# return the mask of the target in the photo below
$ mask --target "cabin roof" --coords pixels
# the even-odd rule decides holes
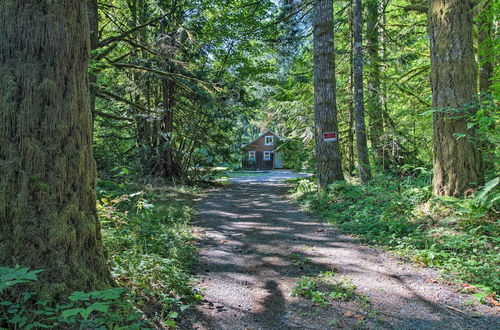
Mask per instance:
[[[261,134],[256,138],[250,142],[242,146],[242,148],[245,148],[252,144],[261,138],[265,135],[269,133],[273,134],[275,136],[279,139],[281,139],[281,137],[270,130],[267,130]]]

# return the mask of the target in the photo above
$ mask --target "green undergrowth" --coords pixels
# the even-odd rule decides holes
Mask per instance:
[[[74,292],[64,300],[54,303],[40,300],[34,292],[28,292],[24,285],[38,280],[38,274],[44,271],[19,267],[15,268],[0,267],[0,329],[30,329],[51,328],[74,329],[128,329],[175,328],[179,313],[201,299],[201,295],[194,290],[190,269],[195,261],[195,251],[190,223],[195,212],[193,201],[199,192],[199,188],[180,186],[163,186],[139,185],[102,180],[98,180],[97,193],[97,209],[102,228],[103,241],[107,251],[112,275],[117,287],[101,291],[81,292]]]
[[[136,302],[136,306],[155,324],[174,326],[178,313],[201,298],[193,289],[192,279],[189,270],[195,261],[195,251],[190,223],[195,213],[193,201],[200,188],[184,186],[140,186],[132,184],[118,184],[112,181],[99,180],[98,185],[98,212],[102,227],[104,243],[108,251],[113,277],[119,286],[128,288]]]
[[[381,321],[378,317],[378,311],[374,309],[366,295],[362,293],[357,292],[357,288],[347,276],[340,275],[333,271],[325,271],[318,274],[309,276],[303,276],[298,279],[295,286],[289,294],[291,297],[301,297],[309,300],[312,304],[323,308],[327,308],[337,303],[341,302],[342,307],[345,311],[344,316],[357,318],[359,327],[365,325],[366,320],[373,322],[381,327]],[[335,326],[337,321],[334,317],[329,323],[331,326]],[[347,308],[345,304],[349,304]]]
[[[112,288],[104,290],[85,292],[76,291],[69,295],[66,300],[55,303],[40,299],[35,292],[28,291],[25,285],[38,281],[38,275],[44,270],[32,270],[20,267],[13,268],[5,267],[0,267],[0,329],[130,329],[149,329],[151,323],[147,321],[134,305],[134,299],[125,288]]]
[[[317,186],[313,178],[289,180],[294,184],[293,194],[304,208],[336,226],[345,233],[357,236],[370,243],[385,247],[411,259],[417,263],[441,269],[444,276],[449,275],[464,283],[464,290],[474,293],[478,299],[489,303],[500,290],[499,224],[498,215],[500,196],[498,189],[498,178],[490,181],[480,190],[470,197],[462,199],[432,196],[429,175],[424,174],[402,178],[380,175],[364,186],[353,180],[334,183],[322,194],[317,193]]]
[[[316,276],[303,276],[298,280],[296,285],[289,295],[296,297],[303,297],[308,299],[315,304],[325,307],[329,306],[333,300],[343,300],[347,301],[353,299],[355,295],[356,286],[351,283],[348,278],[336,276],[334,272],[330,271],[320,273]]]

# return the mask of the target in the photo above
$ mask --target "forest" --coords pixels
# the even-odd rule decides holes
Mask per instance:
[[[500,272],[499,97],[500,1],[485,0],[0,0],[0,329],[248,329],[425,328],[490,329],[499,328]],[[257,155],[244,149],[272,132],[268,154],[273,170],[244,169]],[[283,158],[278,170],[275,165],[278,152]]]

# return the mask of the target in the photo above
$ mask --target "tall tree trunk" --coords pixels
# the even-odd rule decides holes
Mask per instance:
[[[478,42],[479,64],[480,62],[479,71],[479,88],[481,93],[489,93],[492,82],[493,72],[493,61],[494,53],[492,41],[493,22],[492,17],[488,16],[488,11],[491,10],[489,6],[486,6],[479,15],[479,19],[478,26],[479,24]]]
[[[150,174],[153,167],[154,150],[152,147],[153,136],[151,134],[151,120],[152,116],[148,112],[135,117],[135,124],[137,135],[136,141],[139,151],[140,162],[143,166],[143,170],[145,174]],[[128,17],[128,28],[131,29],[146,23],[149,19],[147,15],[147,8],[142,0],[132,0],[127,2],[128,9],[131,13]],[[131,76],[135,86],[136,92],[131,93],[131,98],[135,104],[141,104],[141,88],[145,85],[146,93],[146,105],[147,109],[151,109],[149,102],[150,93],[149,77],[139,72],[134,72]],[[138,61],[147,62],[149,54],[146,50],[133,49],[130,54],[130,59]],[[146,33],[146,29],[141,29],[131,37],[139,44],[144,45],[148,44]]]
[[[354,138],[355,131],[354,124],[355,120],[354,109],[354,103],[352,99],[353,95],[352,68],[352,64],[350,69],[349,88],[349,93],[348,108],[349,112],[348,125],[349,125],[348,132],[348,171],[350,175],[353,175],[355,168]]]
[[[98,48],[99,40],[98,14],[98,7],[97,0],[87,0],[87,12],[89,21],[90,33],[90,50],[93,51]],[[96,109],[96,94],[95,90],[97,82],[97,74],[90,69],[89,72],[90,94],[90,109],[92,114],[93,122],[95,117],[94,113]]]
[[[92,151],[92,132],[89,99],[88,66],[90,45],[89,38],[89,27],[85,0],[50,1],[46,0],[0,1],[0,75],[2,79],[0,92],[0,265],[7,266],[21,265],[35,269],[45,269],[36,288],[43,299],[57,299],[72,290],[99,289],[110,286],[111,280],[101,239],[100,227],[96,214],[95,186],[96,172]]]
[[[354,100],[355,106],[356,134],[359,177],[362,183],[371,179],[371,173],[368,154],[366,136],[366,130],[364,112],[363,79],[363,66],[362,43],[362,5],[361,0],[353,0],[353,28],[354,50],[354,58],[353,62],[354,74]]]
[[[320,190],[326,189],[329,184],[336,180],[343,180],[344,176],[342,171],[341,156],[338,141],[332,142],[324,142],[323,133],[330,132],[338,132],[337,112],[336,103],[334,49],[333,32],[333,0],[314,0],[314,7],[313,31],[314,45],[314,98],[316,142],[317,177]]]
[[[389,117],[387,85],[387,78],[386,74],[387,70],[387,63],[386,59],[387,49],[385,32],[386,20],[386,15],[385,11],[390,0],[383,0],[380,5],[380,15],[379,36],[381,48],[381,92],[380,97],[382,114],[382,118],[384,130],[384,135],[382,136],[381,145],[382,159],[383,161],[382,166],[385,170],[389,168],[389,163],[387,157],[387,151],[386,151],[388,139],[386,133],[391,125],[390,125],[389,121]]]
[[[172,139],[173,129],[174,115],[173,111],[174,95],[174,91],[175,89],[174,84],[171,80],[165,79],[163,83],[163,117],[161,126],[162,134],[161,132],[162,140],[162,152],[163,166],[164,176],[168,178],[174,176],[173,159],[173,154]],[[168,64],[166,67],[171,68]]]
[[[353,175],[355,168],[354,141],[355,128],[354,127],[355,118],[354,113],[354,103],[353,94],[354,90],[353,79],[353,23],[352,0],[348,16],[349,28],[349,69],[348,86],[349,90],[348,95],[348,121],[348,125],[349,129],[348,134],[348,171],[350,175]]]
[[[468,117],[474,110],[470,105],[475,99],[477,91],[476,73],[477,69],[474,57],[472,38],[472,16],[469,2],[461,0],[430,0],[428,16],[431,57],[431,82],[434,112],[433,118],[434,132],[433,137],[434,167],[433,192],[437,195],[461,196],[469,185],[483,183],[482,161],[474,130],[467,128]],[[457,138],[456,134],[465,134],[464,138]]]
[[[493,18],[490,13],[491,5],[489,2],[482,10],[478,18],[478,40],[479,78],[479,86],[481,101],[486,101],[490,98],[488,95],[492,92],[491,89],[494,67],[493,66],[493,60],[495,55],[494,46],[492,41],[493,37]],[[495,168],[495,144],[488,141],[484,141],[483,146],[484,158],[484,166],[485,170],[491,170]],[[489,115],[491,110],[487,105],[483,108],[485,115]],[[490,128],[493,131],[495,127],[493,122]],[[482,106],[486,103],[481,102]]]
[[[380,138],[383,134],[383,114],[381,98],[381,83],[380,79],[381,67],[379,48],[379,0],[368,0],[367,3],[367,51],[369,62],[367,73],[368,92],[367,105],[367,111],[369,118],[369,136],[372,148],[375,154],[377,163],[383,163],[383,153]]]

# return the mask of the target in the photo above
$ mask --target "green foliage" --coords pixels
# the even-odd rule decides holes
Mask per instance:
[[[102,222],[104,243],[109,253],[113,276],[119,285],[128,287],[138,307],[148,315],[164,315],[164,317],[154,321],[160,324],[174,325],[176,312],[184,309],[190,304],[196,303],[201,297],[194,289],[189,269],[195,261],[190,222],[194,214],[193,206],[191,201],[198,190],[194,188],[181,186],[159,187],[118,184],[111,181],[99,180],[98,185],[98,214]],[[148,300],[148,305],[142,302]]]
[[[472,197],[461,199],[446,197],[432,197],[427,170],[420,174],[403,178],[384,176],[378,176],[367,185],[360,185],[355,182],[339,182],[330,186],[326,194],[317,195],[314,179],[302,179],[298,181],[294,191],[301,204],[312,212],[318,213],[321,217],[337,226],[343,232],[356,235],[371,243],[384,246],[410,258],[416,262],[440,268],[447,274],[453,274],[458,279],[481,287],[487,292],[500,291],[499,232],[499,221],[495,215],[498,209],[498,178],[491,180]]]
[[[103,231],[103,239],[108,252],[114,279],[118,285],[128,289],[118,288],[89,292],[74,292],[64,301],[60,301],[54,306],[37,299],[35,293],[23,291],[23,284],[35,281],[40,270],[32,271],[27,268],[0,268],[0,294],[14,290],[17,294],[8,296],[18,297],[16,301],[1,301],[0,325],[15,328],[36,328],[51,327],[93,329],[109,328],[118,329],[142,329],[148,327],[142,320],[144,314],[149,322],[160,327],[175,327],[179,312],[200,300],[202,296],[194,290],[190,270],[195,260],[190,222],[194,214],[192,200],[199,188],[181,186],[157,187],[115,182],[108,180],[98,180],[98,212]],[[128,173],[120,169],[124,176]]]
[[[141,319],[141,315],[134,308],[124,288],[113,288],[101,291],[83,292],[74,292],[64,301],[58,302],[55,306],[37,298],[36,293],[25,291],[21,284],[34,282],[38,280],[37,275],[41,270],[31,271],[27,268],[14,268],[0,267],[0,287],[9,292],[11,297],[17,297],[15,301],[0,299],[0,326],[15,329],[68,328],[91,329],[143,329],[148,327]]]
[[[301,255],[299,253],[295,252],[291,254],[290,253],[289,257],[293,265],[300,267],[298,268],[304,269],[305,266],[311,263],[311,259],[310,259],[306,257],[301,257]]]
[[[114,288],[106,290],[87,292],[74,292],[68,298],[70,302],[64,305],[57,305],[53,312],[60,315],[58,322],[55,326],[60,325],[64,327],[72,327],[76,326],[81,329],[90,328],[116,328],[141,329],[147,326],[140,319],[142,314],[134,310],[132,303],[128,300],[124,299],[126,290],[123,288]],[[48,315],[53,311],[50,307],[39,304],[43,309],[39,310],[40,314]]]
[[[486,183],[482,189],[477,193],[473,200],[473,204],[478,208],[486,212],[488,211],[497,205],[500,199],[500,193],[497,188],[496,192],[492,189],[496,188],[500,180],[500,177],[496,177]]]
[[[16,268],[14,269],[6,267],[0,267],[0,295],[8,288],[17,284],[28,283],[33,281],[37,279],[37,274],[44,270],[40,270],[30,271],[29,268]]]
[[[224,162],[239,162],[239,149],[245,136],[250,134],[248,128],[241,124],[254,117],[256,105],[261,102],[254,91],[256,80],[270,80],[263,76],[275,69],[275,61],[269,57],[270,47],[263,40],[270,37],[273,30],[262,28],[271,22],[277,4],[268,0],[250,4],[244,1],[156,1],[146,0],[136,1],[110,0],[99,7],[99,34],[102,41],[128,30],[132,32],[105,47],[93,51],[92,71],[97,75],[98,98],[96,104],[97,112],[94,137],[95,155],[100,172],[108,172],[112,167],[127,165],[137,173],[150,175],[161,167],[162,157],[171,146],[175,170],[183,176],[191,176],[194,166],[210,166]],[[170,104],[174,115],[172,132],[164,132],[163,122],[165,107],[163,90],[167,82],[173,88]],[[113,7],[113,16],[107,13]],[[158,21],[163,14],[167,17]]]
[[[309,276],[304,276],[299,279],[294,289],[290,293],[291,296],[308,298],[315,304],[325,307],[329,305],[332,300],[350,300],[354,298],[356,287],[345,277],[337,277],[332,271],[327,271],[313,277]]]

